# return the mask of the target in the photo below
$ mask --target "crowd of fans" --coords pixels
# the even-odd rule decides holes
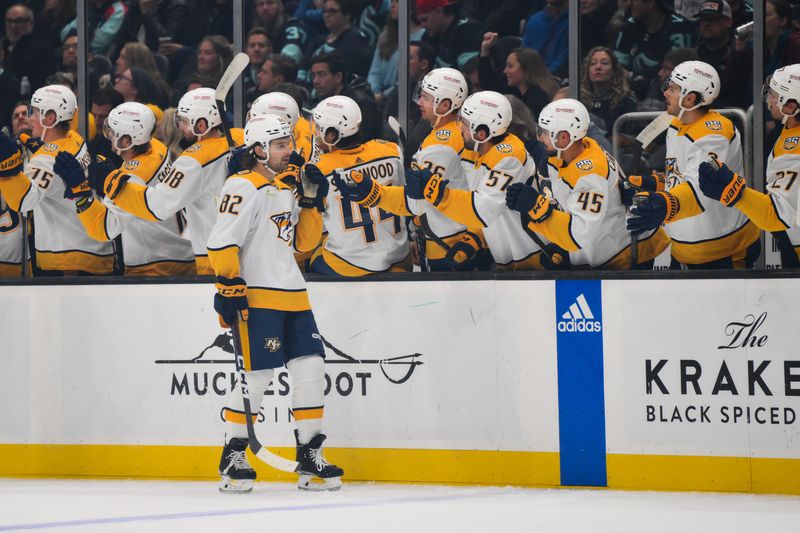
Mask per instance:
[[[752,29],[745,26],[752,18],[752,7],[743,0],[580,0],[581,80],[568,80],[568,0],[418,0],[411,2],[409,62],[410,94],[427,71],[446,66],[461,70],[472,87],[470,92],[489,89],[508,95],[514,109],[514,127],[522,138],[534,139],[537,118],[544,105],[566,94],[570,83],[578,84],[579,97],[592,115],[590,135],[609,151],[613,125],[625,112],[666,110],[661,87],[676,64],[697,58],[716,67],[723,83],[715,107],[749,108],[761,95],[752,95]],[[398,2],[394,0],[245,0],[246,40],[244,50],[251,60],[243,75],[248,106],[261,94],[279,90],[292,95],[300,109],[309,110],[326,97],[344,94],[357,102],[363,115],[362,132],[365,138],[395,139],[386,119],[398,112]],[[108,112],[122,102],[140,102],[152,109],[158,122],[156,136],[171,149],[173,158],[189,145],[173,125],[174,108],[182,95],[197,87],[215,87],[236,52],[233,48],[233,0],[89,0],[89,94],[90,110],[87,140],[91,156],[111,154],[110,142],[101,134]],[[74,1],[68,0],[33,0],[7,7],[0,56],[0,124],[16,135],[27,130],[26,100],[37,88],[59,83],[77,91],[77,39]],[[797,5],[784,0],[766,0],[764,67],[767,76],[781,66],[800,62]],[[405,156],[409,158],[431,127],[411,102],[411,124]]]

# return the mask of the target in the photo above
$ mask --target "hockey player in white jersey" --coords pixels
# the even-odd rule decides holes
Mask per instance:
[[[186,138],[197,137],[197,142],[182,152],[174,162],[168,175],[154,187],[132,182],[128,174],[113,172],[106,178],[104,186],[105,196],[116,206],[129,213],[145,220],[156,222],[168,219],[184,207],[195,258],[197,274],[204,275],[213,273],[208,262],[207,249],[208,236],[215,219],[219,193],[227,175],[228,145],[220,128],[221,120],[215,101],[213,89],[199,88],[188,92],[181,98],[175,115],[180,129]],[[231,134],[237,143],[242,143],[241,130],[232,129]]]
[[[94,274],[110,274],[114,264],[113,249],[111,243],[95,241],[89,237],[75,215],[71,197],[79,191],[66,190],[55,166],[57,153],[64,150],[76,157],[80,162],[84,172],[89,162],[89,156],[83,139],[68,128],[76,110],[76,100],[72,91],[62,85],[51,85],[38,89],[32,96],[30,109],[33,134],[44,142],[35,151],[23,169],[22,155],[18,146],[0,133],[0,159],[6,164],[0,171],[0,191],[11,209],[19,213],[33,210],[35,221],[35,255],[38,268],[50,271],[61,271],[67,274],[82,272]]]
[[[140,219],[120,209],[106,198],[96,202],[90,190],[76,198],[75,206],[78,217],[90,237],[99,241],[109,241],[121,234],[126,276],[170,276],[191,275],[195,274],[195,263],[191,243],[180,236],[180,227],[176,216],[155,223]],[[104,134],[109,140],[115,153],[122,158],[121,166],[109,160],[92,162],[89,167],[90,178],[95,178],[102,182],[111,171],[129,175],[130,182],[153,187],[170,174],[170,158],[166,146],[156,139],[150,138],[157,122],[153,113],[146,105],[134,102],[120,104],[110,112],[103,125]],[[61,176],[67,187],[79,187],[85,179],[78,161],[68,152],[60,152],[57,157],[64,167]],[[102,193],[102,185],[98,189]]]
[[[668,112],[675,117],[667,132],[667,146],[665,166],[666,178],[666,190],[653,193],[642,192],[637,194],[642,203],[632,206],[627,228],[635,232],[657,228],[664,222],[671,241],[671,252],[673,259],[691,269],[728,268],[751,268],[759,252],[759,229],[736,209],[729,209],[703,194],[699,186],[698,175],[700,163],[709,159],[725,164],[733,171],[741,174],[743,167],[741,137],[731,121],[709,107],[720,93],[720,80],[716,70],[706,63],[699,61],[688,61],[678,65],[671,73],[668,87],[664,92]]]
[[[341,486],[342,469],[328,463],[322,455],[322,424],[325,385],[324,350],[307,295],[305,281],[294,260],[292,249],[304,250],[317,244],[322,225],[321,215],[317,209],[300,209],[293,189],[286,184],[286,172],[298,172],[296,167],[287,168],[293,145],[289,125],[271,116],[252,117],[246,125],[244,135],[246,146],[253,160],[252,170],[244,170],[229,177],[222,188],[217,219],[208,241],[209,258],[218,282],[214,305],[223,327],[235,326],[242,341],[242,359],[248,385],[251,411],[255,419],[276,368],[285,365],[293,379],[292,410],[297,426],[296,439],[301,489],[335,489]],[[226,410],[226,442],[220,462],[220,490],[224,492],[249,492],[256,475],[245,456],[248,439],[244,409],[241,404],[238,410]],[[321,486],[313,483],[313,477],[324,482]]]
[[[625,228],[626,209],[622,201],[620,190],[621,171],[617,162],[592,139],[586,136],[590,119],[588,111],[581,102],[571,99],[561,99],[547,105],[540,113],[538,121],[540,138],[553,156],[549,159],[552,192],[560,211],[548,199],[527,184],[514,184],[508,188],[506,199],[508,207],[521,213],[527,230],[539,234],[569,253],[570,265],[608,269],[627,269],[631,267],[631,238]],[[654,258],[667,248],[668,240],[661,228],[644,233],[639,240],[637,268],[652,269]]]
[[[305,161],[312,161],[313,147],[312,133],[310,123],[301,115],[296,101],[288,94],[276,91],[259,96],[252,104],[249,113],[249,117],[268,115],[274,115],[288,122],[292,131],[294,143],[294,151]]]
[[[310,271],[336,277],[359,277],[382,272],[411,270],[410,248],[403,218],[378,208],[358,204],[329,184],[336,170],[347,172],[355,171],[389,185],[403,184],[402,154],[395,143],[379,140],[361,142],[359,132],[361,112],[356,102],[346,96],[333,96],[320,102],[314,110],[313,123],[317,143],[323,152],[317,162],[304,166],[304,189],[307,196],[311,196],[310,187],[318,187],[315,195],[317,208],[324,211],[323,218],[327,236],[312,258]]]
[[[505,201],[505,190],[514,183],[523,183],[536,174],[535,163],[526,150],[522,141],[507,130],[511,120],[511,108],[507,99],[497,92],[484,91],[469,96],[461,106],[459,128],[464,145],[471,150],[473,159],[466,162],[466,174],[469,190],[451,188],[448,181],[442,175],[427,168],[409,170],[406,174],[405,194],[408,206],[419,200],[423,200],[448,218],[468,228],[480,228],[498,268],[502,270],[542,269],[540,248],[523,229],[519,215],[506,208]],[[336,179],[341,188],[347,187],[349,196],[363,205],[380,205],[386,188],[378,182],[358,174]],[[482,243],[480,235],[468,230],[464,238],[457,243],[458,262],[465,262],[480,250]]]
[[[22,253],[23,248],[22,241],[23,236],[22,231],[21,217],[18,213],[10,209],[0,194],[0,278],[19,277],[22,275]]]
[[[769,81],[767,101],[773,119],[782,123],[782,130],[769,155],[766,171],[766,194],[749,188],[741,175],[724,164],[718,167],[708,162],[701,163],[699,170],[699,185],[704,195],[715,200],[728,207],[734,207],[761,229],[779,234],[779,240],[783,267],[799,267],[798,254],[800,250],[800,221],[798,217],[798,192],[800,188],[797,183],[800,172],[800,64],[794,64],[776,70]]]

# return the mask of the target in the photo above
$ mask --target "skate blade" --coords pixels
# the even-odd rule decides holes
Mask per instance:
[[[342,486],[342,482],[340,477],[326,478],[320,478],[310,475],[300,475],[298,482],[298,487],[300,490],[317,491],[334,491],[339,490]]]
[[[223,475],[218,488],[220,493],[241,494],[251,493],[253,486],[253,480],[235,480]]]

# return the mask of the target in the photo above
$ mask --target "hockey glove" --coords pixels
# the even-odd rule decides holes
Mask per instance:
[[[91,189],[83,168],[75,156],[68,152],[61,151],[56,155],[53,167],[54,173],[60,177],[65,185],[64,197],[70,199],[76,200],[91,195]]]
[[[669,222],[677,213],[679,209],[679,203],[676,197],[666,192],[661,191],[656,193],[646,192],[640,192],[635,195],[633,201],[633,205],[627,220],[627,229],[632,233],[641,233],[647,231],[656,229],[666,222]]]
[[[633,204],[633,198],[636,193],[644,191],[653,192],[665,190],[665,177],[663,173],[659,173],[655,171],[651,171],[650,175],[633,175],[629,176],[623,181],[623,185],[621,193],[623,202],[628,208]]]
[[[131,177],[120,169],[115,169],[105,177],[103,188],[105,194],[110,200],[114,200],[124,188]]]
[[[7,178],[12,177],[20,173],[23,167],[23,160],[22,153],[17,144],[5,135],[0,132],[0,178]]]
[[[742,196],[746,186],[745,180],[740,176],[732,171],[723,163],[716,169],[714,164],[703,162],[699,166],[699,186],[704,195],[715,200],[719,201],[724,205],[729,207],[734,206]]]
[[[304,166],[306,162],[304,158],[299,154],[294,151],[290,154],[288,163],[289,169],[295,168],[298,170]]]
[[[443,180],[439,174],[433,174],[428,168],[413,168],[406,171],[406,194],[409,198],[419,200],[425,199],[433,205],[437,207],[444,197],[449,180]]]
[[[230,158],[228,160],[227,166],[228,176],[233,175],[238,173],[246,169],[243,158],[248,152],[247,148],[243,146],[235,148],[231,154]]]
[[[103,158],[103,156],[98,156],[88,167],[89,182],[90,186],[98,196],[103,197],[105,193],[104,188],[105,178],[112,172],[118,168],[121,164],[121,159],[119,162],[115,161],[110,158]]]
[[[309,164],[305,166],[305,178],[309,181],[312,186],[307,189],[315,189],[316,193],[313,197],[305,196],[301,199],[300,204],[301,208],[314,208],[323,213],[326,209],[326,200],[329,190],[330,185],[327,178],[317,166]]]
[[[216,280],[216,285],[217,293],[214,298],[214,308],[219,316],[221,326],[225,328],[231,327],[238,318],[246,322],[249,316],[247,297],[247,287],[245,282],[241,277],[229,278],[218,276]]]
[[[540,261],[543,268],[547,270],[565,270],[569,269],[571,265],[569,255],[569,253],[554,243],[550,243],[544,246]]]
[[[17,137],[17,142],[22,145],[32,154],[39,150],[45,143],[41,139],[37,137],[33,137],[26,133],[20,133]]]
[[[380,199],[381,191],[381,185],[370,177],[361,171],[354,170],[349,172],[349,176],[342,176],[334,171],[333,178],[334,183],[337,187],[342,192],[343,196],[364,206],[369,208],[377,205]]]
[[[460,270],[477,255],[482,248],[482,242],[479,236],[472,232],[468,232],[450,248],[446,255],[445,259],[452,264],[455,269]]]
[[[511,210],[518,211],[529,216],[532,222],[537,223],[543,222],[552,215],[553,206],[546,197],[530,186],[520,183],[514,183],[506,189],[506,204]]]

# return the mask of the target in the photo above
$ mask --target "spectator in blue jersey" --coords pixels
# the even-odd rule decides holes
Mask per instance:
[[[452,0],[416,0],[416,6],[417,16],[420,24],[425,31],[422,40],[432,46],[436,52],[437,58],[435,68],[446,67],[460,69],[471,59],[478,56],[483,33],[481,24],[475,20],[458,17],[459,9],[459,2]]]
[[[118,49],[130,42],[141,41],[140,37],[143,33],[143,41],[150,50],[157,51],[161,42],[173,40],[180,31],[181,26],[188,15],[190,8],[188,0],[140,0],[127,3],[128,8],[121,28],[116,38]]]
[[[284,5],[282,0],[255,0],[255,15],[251,21],[250,28],[261,27],[265,29],[275,52],[282,54],[289,57],[299,64],[303,59],[303,53],[307,38],[307,33],[301,22],[295,18],[289,18],[284,11]]]
[[[544,59],[550,71],[556,76],[563,77],[567,76],[568,42],[569,33],[568,26],[568,0],[548,0],[545,8],[531,16],[526,24],[523,36],[523,46],[535,49]]]
[[[90,50],[96,54],[111,55],[115,53],[116,37],[122,26],[127,10],[126,4],[117,0],[89,0],[88,13],[88,30],[91,37]],[[77,18],[65,26],[61,32],[62,42],[70,31],[77,28]]]
[[[651,80],[656,76],[662,59],[668,51],[678,48],[692,48],[696,40],[696,29],[693,23],[672,12],[672,0],[630,0],[630,17],[625,21],[622,31],[618,34],[613,48],[615,56],[625,69],[632,73],[632,88],[638,100],[644,98]]]
[[[355,16],[358,0],[325,0],[323,12],[323,20],[329,33],[315,38],[307,49],[306,57],[310,58],[320,54],[327,54],[335,52],[345,64],[348,72],[365,78],[371,65],[372,51],[364,34],[353,26],[353,17]]]

